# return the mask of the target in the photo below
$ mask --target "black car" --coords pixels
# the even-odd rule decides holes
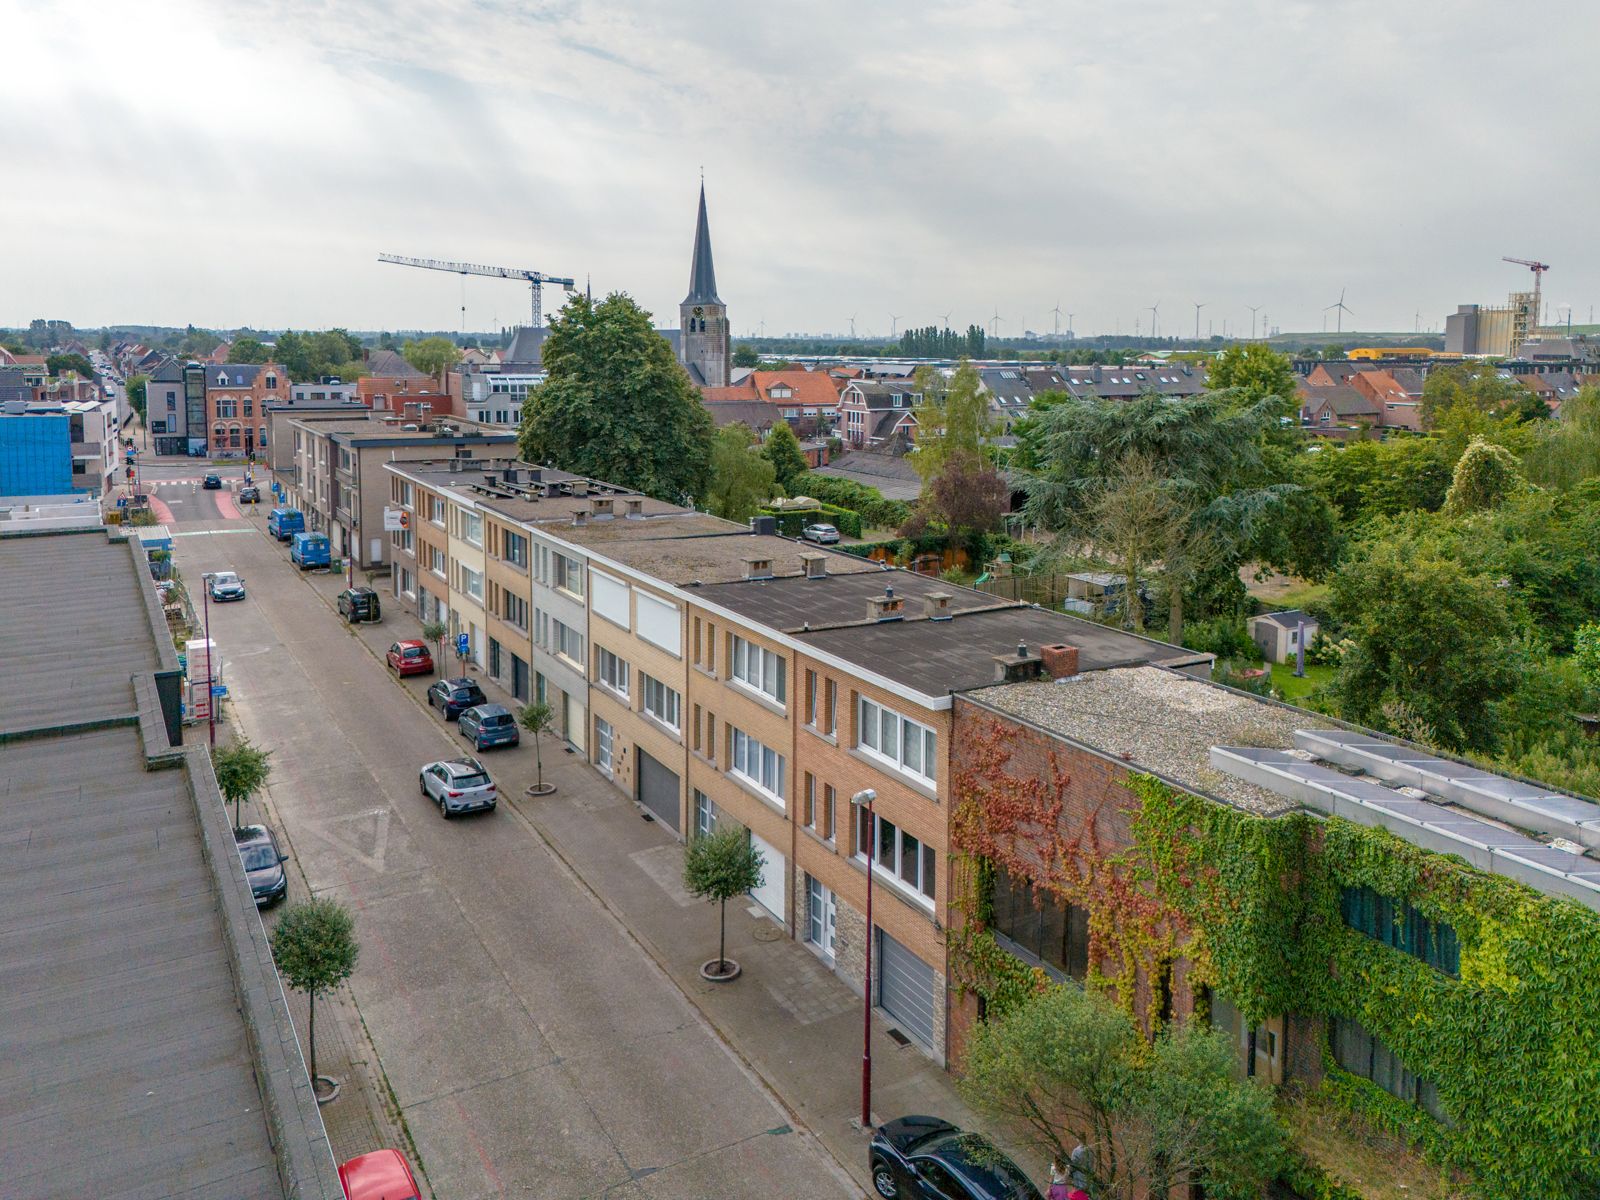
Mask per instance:
[[[267,907],[286,896],[288,879],[282,865],[287,859],[280,851],[274,835],[267,826],[253,825],[234,830],[236,841],[246,875],[258,907]]]
[[[254,485],[245,485],[238,490],[237,498],[239,503],[260,503],[260,488]]]
[[[468,678],[440,679],[427,690],[428,706],[441,708],[446,721],[456,720],[465,710],[487,703],[487,698],[475,679]]]
[[[945,1120],[928,1116],[906,1116],[879,1126],[870,1145],[870,1166],[875,1192],[886,1200],[1040,1200],[1042,1196],[1025,1174],[982,1135],[964,1132]]]
[[[208,473],[203,477],[202,486],[203,490],[220,490],[222,487],[222,481],[219,475],[215,473]]]
[[[372,588],[348,588],[339,594],[337,601],[338,613],[350,623],[355,623],[363,621],[378,622],[381,618],[381,607],[379,595]]]

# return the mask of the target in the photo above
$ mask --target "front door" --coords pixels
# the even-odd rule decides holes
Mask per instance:
[[[808,921],[807,938],[829,965],[833,965],[835,955],[836,903],[834,893],[818,880],[807,874],[807,911]]]

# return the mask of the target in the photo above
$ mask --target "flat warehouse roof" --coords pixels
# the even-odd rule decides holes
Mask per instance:
[[[8,847],[0,877],[0,994],[6,998],[0,1022],[0,1112],[5,1112],[4,1191],[30,1197],[124,1196],[263,1197],[283,1195],[229,964],[229,953],[183,770],[147,771],[136,726],[0,745],[0,844]]]

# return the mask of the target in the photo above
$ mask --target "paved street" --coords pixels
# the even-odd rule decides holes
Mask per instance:
[[[397,684],[246,518],[209,523],[177,513],[176,561],[190,581],[205,570],[235,569],[248,580],[249,600],[211,608],[236,718],[245,733],[274,752],[270,805],[310,889],[344,899],[356,912],[363,955],[351,988],[433,1190],[451,1200],[493,1196],[732,1197],[827,1197],[859,1194],[810,1135],[793,1130],[783,1109],[594,897],[547,848],[512,803],[484,816],[446,822],[418,796],[417,767],[463,747]],[[485,756],[492,772],[524,774],[534,752],[529,746]]]

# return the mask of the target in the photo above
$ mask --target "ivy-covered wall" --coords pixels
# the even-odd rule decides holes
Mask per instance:
[[[953,899],[968,919],[950,939],[952,983],[984,1000],[991,1016],[1051,980],[1005,952],[985,928],[986,873],[999,865],[1090,911],[1091,978],[1149,1023],[1147,977],[1177,959],[1190,997],[1208,985],[1256,1022],[1275,1015],[1353,1019],[1394,1052],[1408,1070],[1435,1085],[1446,1123],[1339,1067],[1323,1045],[1324,1091],[1480,1181],[1486,1196],[1540,1198],[1593,1197],[1600,1188],[1600,914],[1409,845],[1388,832],[1298,813],[1275,818],[1259,817],[1189,793],[1058,740],[1044,749],[1040,732],[987,716],[956,723],[952,848],[959,860]],[[1340,911],[1343,889],[1363,886],[1416,907],[1427,919],[1452,926],[1460,942],[1459,979],[1347,926]]]

